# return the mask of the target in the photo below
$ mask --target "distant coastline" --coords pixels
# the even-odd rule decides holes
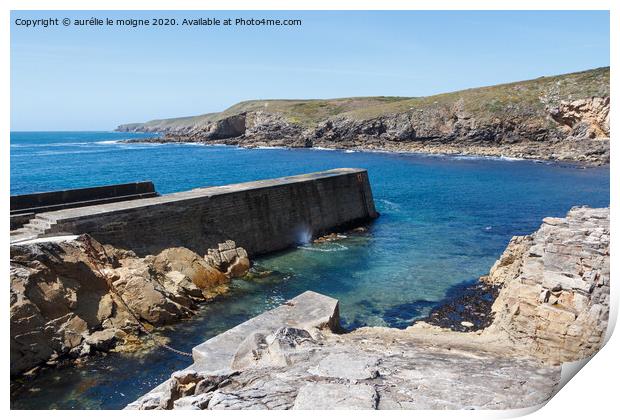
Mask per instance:
[[[434,154],[485,156],[557,161],[568,161],[598,165],[609,164],[609,67],[587,71],[419,98],[385,97],[344,98],[327,100],[260,100],[241,102],[219,113],[119,125],[116,130],[122,132],[160,133],[160,137],[145,139],[132,139],[131,142],[223,144],[250,148],[255,147],[322,148],[367,151],[407,152]]]
[[[223,141],[210,141],[206,139],[189,139],[168,134],[155,137],[150,137],[117,141],[118,143],[137,144],[173,144],[198,145],[216,147],[237,147],[247,149],[302,149],[332,151],[339,151],[347,153],[377,153],[406,154],[456,158],[485,159],[513,161],[528,160],[589,167],[609,165],[609,139],[596,142],[593,147],[604,148],[603,159],[585,159],[581,156],[569,153],[562,155],[549,151],[551,153],[523,153],[518,149],[512,149],[505,147],[481,146],[470,146],[466,144],[443,145],[414,143],[398,144],[383,144],[381,148],[367,145],[352,145],[344,147],[337,143],[333,143],[327,146],[312,146],[302,147],[281,141],[268,142],[242,138],[234,138]],[[570,147],[570,143],[563,146],[565,148]]]

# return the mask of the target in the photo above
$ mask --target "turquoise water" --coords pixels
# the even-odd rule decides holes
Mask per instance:
[[[343,324],[349,328],[365,325],[381,325],[402,328],[428,313],[431,307],[443,298],[450,287],[487,273],[512,236],[535,231],[545,216],[563,216],[573,205],[609,206],[609,169],[605,167],[584,169],[570,165],[514,160],[318,150],[246,149],[218,146],[141,144],[118,144],[118,140],[149,135],[107,132],[53,133],[11,133],[11,194],[145,180],[152,180],[160,193],[168,193],[198,187],[290,175],[339,167],[359,167],[368,169],[377,208],[381,215],[366,234],[352,236],[337,243],[306,246],[256,260],[256,264],[275,272],[270,277],[255,281],[236,281],[229,294],[204,307],[199,316],[162,330],[161,334],[170,337],[174,346],[187,350],[208,338],[309,289],[340,299]],[[112,354],[88,363],[80,369],[68,368],[47,371],[16,393],[12,401],[12,408],[120,408],[163,380],[173,371],[188,365],[188,360],[167,352],[157,350],[141,356]]]

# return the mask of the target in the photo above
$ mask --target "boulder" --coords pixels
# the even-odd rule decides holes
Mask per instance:
[[[118,329],[111,328],[93,332],[93,333],[86,335],[84,341],[89,347],[91,349],[99,351],[106,352],[110,350],[115,347],[115,345],[119,339],[124,334]]]
[[[208,290],[211,288],[219,286],[228,282],[228,277],[214,265],[211,265],[203,258],[189,249],[181,247],[170,248],[163,251],[154,258],[153,263],[154,267],[160,272],[176,271],[186,276],[198,287],[203,290]]]
[[[209,265],[226,274],[227,277],[232,278],[242,277],[247,274],[250,268],[250,262],[247,251],[241,247],[237,247],[235,241],[229,240],[219,244],[217,249],[208,249],[205,259]]]

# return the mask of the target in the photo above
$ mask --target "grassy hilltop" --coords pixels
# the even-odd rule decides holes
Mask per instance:
[[[463,111],[475,114],[482,119],[501,115],[512,107],[527,109],[529,113],[544,115],[546,105],[557,105],[560,100],[571,100],[590,97],[602,97],[609,96],[609,67],[605,67],[586,71],[486,87],[476,88],[424,97],[360,97],[331,99],[283,100],[251,100],[238,103],[223,111],[194,116],[154,120],[144,123],[128,124],[118,127],[124,131],[171,131],[193,127],[201,127],[235,115],[260,111],[280,115],[291,124],[297,124],[303,127],[311,127],[329,118],[340,117],[358,120],[373,119],[381,116],[442,107],[459,102],[463,103]]]

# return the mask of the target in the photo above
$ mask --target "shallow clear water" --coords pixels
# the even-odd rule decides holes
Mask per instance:
[[[608,167],[581,169],[577,166],[513,160],[316,150],[254,149],[192,145],[118,144],[113,141],[149,135],[108,132],[55,133],[11,133],[11,194],[145,180],[152,180],[160,194],[198,187],[290,175],[339,167],[359,167],[368,169],[377,208],[381,215],[367,234],[349,237],[341,242],[307,246],[259,259],[255,263],[274,272],[269,278],[253,281],[236,281],[229,294],[204,307],[199,316],[162,330],[176,347],[187,350],[206,339],[309,289],[340,299],[343,324],[349,328],[364,325],[382,325],[402,328],[426,314],[435,303],[442,299],[451,286],[487,273],[512,236],[533,232],[545,216],[563,216],[573,205],[609,206],[609,171]],[[141,356],[112,354],[90,362],[80,369],[68,368],[47,371],[19,391],[12,400],[12,408],[120,408],[165,379],[173,371],[189,364],[188,360],[167,352],[157,350]]]

